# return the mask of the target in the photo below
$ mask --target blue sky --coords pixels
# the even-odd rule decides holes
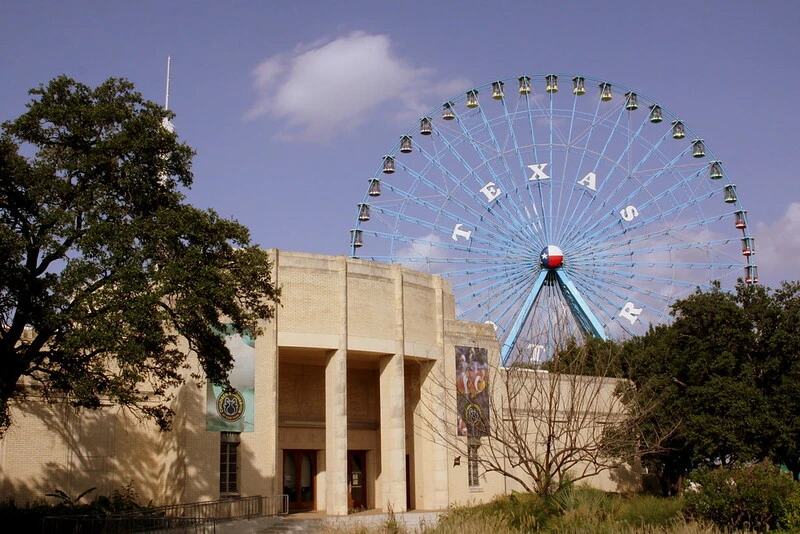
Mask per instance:
[[[800,178],[795,171],[800,115],[794,98],[800,85],[800,3],[792,0],[761,2],[734,0],[647,2],[595,1],[389,2],[377,1],[231,2],[7,1],[0,5],[0,121],[22,114],[29,89],[62,73],[92,86],[111,76],[126,77],[150,100],[164,102],[167,55],[171,57],[170,108],[177,114],[174,123],[180,136],[197,151],[194,188],[186,193],[191,202],[236,219],[251,229],[254,241],[266,248],[346,255],[357,206],[381,158],[421,115],[472,86],[507,77],[552,72],[583,74],[634,89],[680,115],[724,164],[748,213],[755,241],[761,282],[775,288],[781,280],[800,280]]]

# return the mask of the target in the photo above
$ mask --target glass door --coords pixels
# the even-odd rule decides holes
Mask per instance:
[[[283,491],[288,497],[289,510],[316,510],[315,502],[316,450],[284,450],[283,457]]]
[[[348,452],[348,481],[350,496],[349,507],[351,511],[356,511],[365,510],[367,506],[366,463],[366,451],[354,451],[352,450]]]

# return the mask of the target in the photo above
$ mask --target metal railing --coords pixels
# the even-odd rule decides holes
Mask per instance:
[[[187,517],[225,519],[241,519],[288,514],[288,495],[278,495],[276,496],[258,496],[191,503],[178,504],[149,509],[150,514],[172,517]]]
[[[203,534],[215,532],[217,521],[283,515],[288,513],[288,495],[279,495],[275,496],[259,496],[180,504],[136,510],[114,515],[102,516],[56,516],[43,518],[43,534],[77,533],[84,534],[116,534],[136,532],[161,532]]]

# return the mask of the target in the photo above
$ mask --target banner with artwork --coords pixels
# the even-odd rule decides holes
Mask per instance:
[[[487,348],[456,346],[456,379],[457,401],[457,432],[458,436],[479,437],[488,435],[489,427],[489,373]]]
[[[231,352],[234,364],[229,376],[230,384],[233,389],[226,390],[210,381],[207,386],[206,430],[213,431],[238,432],[252,432],[254,428],[254,383],[255,361],[255,340],[248,335],[241,335],[232,332],[224,334],[226,345]]]

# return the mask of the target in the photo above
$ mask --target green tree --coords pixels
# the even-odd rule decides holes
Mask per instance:
[[[624,372],[621,362],[622,345],[613,339],[606,340],[592,336],[587,336],[583,339],[570,338],[561,346],[557,347],[551,359],[545,361],[540,365],[541,369],[553,372],[564,372],[592,376],[602,376],[616,378],[624,378]]]
[[[645,426],[644,439],[649,435],[663,435],[665,429],[672,428],[663,450],[644,459],[646,464],[660,473],[665,492],[676,489],[680,477],[697,467],[769,459],[788,465],[797,473],[800,405],[797,394],[800,375],[798,352],[799,284],[786,284],[772,295],[767,288],[740,283],[734,292],[725,292],[717,286],[706,292],[700,291],[675,303],[673,324],[655,327],[644,336],[624,343],[622,360],[625,373],[636,386],[635,399],[657,399],[657,409],[652,412]]]
[[[224,385],[233,360],[219,333],[227,322],[238,332],[259,332],[259,321],[270,319],[280,294],[271,280],[267,253],[251,243],[248,230],[236,222],[187,204],[179,189],[192,184],[191,161],[194,152],[177,138],[169,124],[171,113],[144,99],[125,79],[110,79],[93,89],[63,76],[30,91],[33,98],[20,118],[3,123],[0,135],[0,432],[10,425],[9,402],[33,390],[47,399],[65,399],[78,407],[97,408],[103,399],[129,407],[168,428],[171,416],[170,390],[184,381],[189,352],[195,353],[208,379]]]
[[[757,288],[748,293],[743,294],[740,300],[742,307],[759,320],[755,327],[757,353],[754,359],[758,364],[756,368],[757,382],[768,402],[768,409],[762,416],[767,420],[769,431],[761,435],[760,449],[763,456],[789,468],[797,480],[800,475],[800,282],[784,283],[780,287],[768,294],[764,288]]]

